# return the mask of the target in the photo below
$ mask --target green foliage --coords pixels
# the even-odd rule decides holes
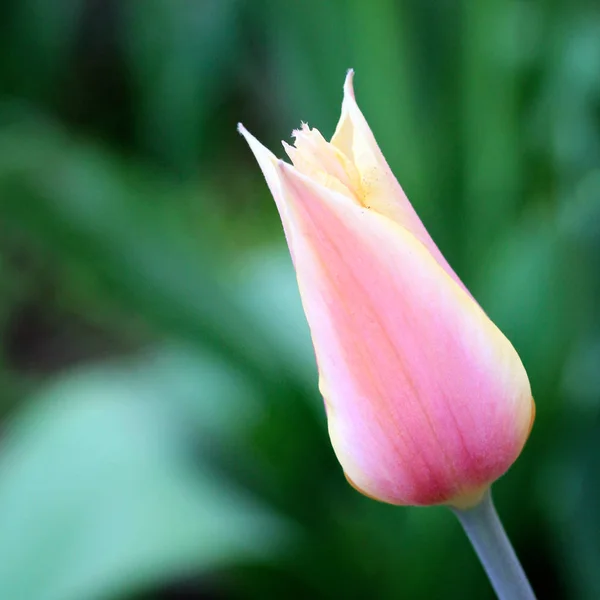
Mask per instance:
[[[531,377],[539,417],[523,456],[496,486],[497,505],[540,598],[597,598],[599,594],[600,528],[600,377],[600,14],[593,3],[585,2],[354,0],[288,2],[227,0],[122,2],[9,0],[0,7],[0,400],[4,434],[0,447],[0,598],[10,600],[172,598],[182,589],[199,598],[210,590],[228,598],[492,598],[492,592],[455,520],[443,509],[392,508],[361,497],[346,484],[329,445],[310,341],[277,215],[259,171],[234,126],[240,120],[272,148],[304,119],[330,136],[337,120],[345,69],[355,67],[357,97],[389,162],[436,241],[486,310],[515,344]]]
[[[10,422],[0,465],[0,528],[2,532],[0,579],[0,598],[47,599],[113,598],[116,593],[148,586],[166,578],[217,567],[243,557],[271,552],[292,535],[271,513],[193,458],[188,413],[200,422],[201,430],[221,439],[240,416],[251,417],[252,398],[237,397],[236,414],[232,417],[229,402],[236,394],[229,379],[202,376],[203,361],[191,360],[190,353],[164,352],[121,367],[105,366],[76,373],[50,385]],[[175,406],[166,406],[162,398],[167,397]],[[196,405],[190,407],[190,394]]]

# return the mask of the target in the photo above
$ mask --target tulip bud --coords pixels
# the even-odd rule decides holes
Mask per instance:
[[[319,388],[324,397],[332,445],[350,483],[365,495],[396,505],[449,504],[463,508],[476,504],[492,482],[503,474],[519,456],[533,424],[534,406],[527,374],[513,346],[489,319],[449,265],[422,224],[388,166],[355,100],[350,71],[345,82],[341,119],[330,142],[306,125],[294,133],[295,147],[283,144],[294,166],[279,160],[243,128],[239,127],[259,163],[278,208],[294,264],[303,305],[310,329],[319,371]]]

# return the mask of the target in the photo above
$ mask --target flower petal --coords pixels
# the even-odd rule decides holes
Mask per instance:
[[[358,206],[341,194],[315,183],[282,161],[277,165],[289,219],[293,221],[295,262],[300,290],[316,351],[320,375],[320,387],[326,402],[330,434],[335,451],[349,479],[366,494],[396,504],[427,504],[449,502],[476,492],[506,471],[518,455],[528,435],[532,413],[531,395],[526,373],[515,350],[474,301],[440,265],[413,234],[387,218]]]
[[[362,202],[366,207],[383,215],[406,228],[423,243],[443,269],[470,295],[470,293],[450,266],[425,228],[391,170],[381,151],[367,122],[356,102],[353,86],[354,71],[349,69],[344,86],[344,97],[342,105],[342,114],[330,143],[352,160],[361,177],[361,185],[364,196]]]
[[[281,185],[281,179],[278,165],[280,160],[251,134],[246,129],[241,123],[238,123],[238,131],[244,137],[255,157],[261,169],[278,209],[292,258],[294,262],[294,256],[292,240],[292,223],[288,215],[288,206],[284,199],[283,191]]]

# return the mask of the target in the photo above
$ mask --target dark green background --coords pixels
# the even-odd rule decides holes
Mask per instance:
[[[494,489],[498,508],[540,598],[600,599],[600,7],[596,1],[455,0],[4,0],[0,5],[0,363],[2,434],[0,450],[0,598],[7,600],[330,598],[492,598],[492,591],[454,517],[444,508],[393,508],[363,498],[347,485],[328,442],[311,347],[278,217],[258,167],[235,127],[238,120],[281,156],[280,142],[304,119],[330,136],[338,119],[346,68],[354,67],[357,98],[389,162],[435,240],[482,305],[513,342],[529,372],[537,404],[537,421],[523,455]]]

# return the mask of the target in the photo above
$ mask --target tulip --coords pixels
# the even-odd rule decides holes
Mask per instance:
[[[484,312],[437,248],[393,175],[354,97],[352,70],[346,77],[341,117],[330,143],[315,129],[305,124],[293,133],[294,146],[283,144],[293,166],[277,158],[240,124],[239,128],[259,163],[278,209],[296,272],[301,297],[313,341],[332,445],[350,484],[369,497],[396,505],[446,504],[463,509],[479,504],[492,482],[505,473],[519,455],[531,430],[535,410],[527,374],[513,346]]]

